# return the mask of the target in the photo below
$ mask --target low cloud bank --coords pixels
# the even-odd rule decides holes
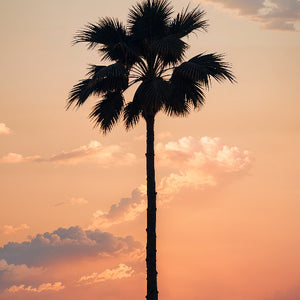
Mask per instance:
[[[224,8],[231,9],[237,11],[240,16],[244,16],[261,24],[263,28],[275,30],[293,31],[297,31],[296,27],[300,22],[300,0],[205,0],[205,2],[209,2],[219,4]]]
[[[0,261],[0,289],[2,289],[13,284],[29,283],[30,282],[39,278],[45,271],[46,270],[42,267],[28,267],[27,265],[23,264],[18,265],[12,264],[8,264],[6,260],[2,259]]]
[[[60,228],[50,233],[39,234],[27,241],[20,243],[10,242],[0,248],[0,259],[4,260],[9,264],[25,264],[28,266],[44,266],[55,260],[63,259],[65,260],[82,257],[104,255],[117,255],[120,253],[129,253],[133,252],[137,249],[141,248],[141,244],[134,240],[130,235],[124,238],[115,236],[110,233],[97,230],[83,230],[80,226],[65,228]]]

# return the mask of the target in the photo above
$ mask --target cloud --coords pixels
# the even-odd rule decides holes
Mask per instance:
[[[144,186],[140,186],[142,187],[137,188],[132,191],[131,197],[127,198],[122,198],[118,204],[113,204],[110,208],[108,212],[104,212],[98,209],[93,215],[92,225],[90,227],[91,229],[98,228],[106,228],[111,226],[117,224],[127,221],[133,220],[140,214],[145,211],[146,207],[146,200]]]
[[[13,283],[15,284],[18,283],[22,283],[30,281],[33,279],[37,279],[38,278],[44,273],[45,269],[41,267],[28,267],[27,265],[23,264],[18,265],[12,264],[8,264],[5,259],[1,259],[0,262],[0,288],[3,288],[8,286]]]
[[[165,144],[160,143],[156,145],[156,150],[158,158],[158,163],[165,165],[187,170],[194,169],[201,170],[207,173],[213,172],[232,173],[241,171],[249,166],[251,161],[249,152],[245,150],[240,150],[238,147],[225,145],[220,138],[203,137],[199,139],[189,136],[188,137],[184,137],[174,142],[169,142]]]
[[[158,205],[162,205],[172,200],[174,196],[182,190],[187,188],[192,189],[204,189],[215,186],[247,171],[251,164],[250,153],[235,146],[230,146],[226,145],[218,138],[203,137],[199,139],[190,136],[182,138],[177,141],[169,142],[165,144],[159,142],[156,146],[157,160],[158,165],[174,169],[168,176],[163,177],[157,186],[158,198]],[[147,206],[146,201],[146,185],[141,185],[133,191],[131,197],[121,199],[118,204],[113,204],[107,212],[99,210],[94,213],[92,220],[91,229],[98,228],[106,228],[124,222],[133,220],[139,215],[145,211]]]
[[[88,200],[85,200],[87,199],[81,197],[77,198],[75,197],[70,198],[68,201],[66,201],[57,203],[54,205],[55,207],[62,206],[75,206],[88,204]]]
[[[36,288],[29,286],[25,287],[25,285],[20,285],[18,286],[14,285],[7,289],[7,292],[13,293],[22,292],[27,292],[40,293],[46,291],[55,291],[57,292],[65,288],[65,286],[60,282],[59,282],[52,283],[44,283],[40,285]]]
[[[11,129],[7,127],[5,123],[0,123],[0,135],[3,134],[3,135],[7,135],[13,132],[12,131]]]
[[[164,144],[159,142],[156,147],[157,159],[158,165],[170,167],[176,170],[162,179],[158,186],[158,200],[163,203],[171,201],[174,196],[183,189],[204,189],[218,185],[227,180],[232,180],[233,177],[246,171],[250,167],[251,163],[250,153],[246,150],[242,150],[235,146],[229,146],[223,143],[220,138],[203,137],[198,139],[190,136]]]
[[[118,268],[112,269],[107,269],[101,273],[97,273],[95,272],[89,275],[83,276],[76,282],[80,285],[90,285],[109,280],[114,280],[131,277],[134,272],[134,270],[130,267],[124,264],[119,264]]]
[[[24,156],[20,154],[14,153],[11,152],[1,158],[0,159],[0,163],[10,163],[8,164],[20,163],[34,161],[38,161],[40,158],[40,156],[30,156],[24,157]]]
[[[59,154],[54,155],[48,159],[42,160],[56,163],[69,164],[77,164],[83,162],[90,161],[99,164],[103,166],[110,166],[114,163],[118,162],[118,165],[127,165],[133,163],[135,159],[135,155],[131,153],[124,153],[124,152],[119,145],[102,146],[100,142],[96,141],[91,141],[88,145],[84,145],[77,148],[68,152],[63,152]]]
[[[209,187],[215,186],[217,183],[213,176],[197,171],[193,170],[189,170],[186,172],[182,172],[178,174],[176,173],[171,173],[170,175],[163,178],[157,188],[158,192],[158,198],[162,204],[163,203],[170,202],[174,196],[178,193],[183,189],[190,188],[197,189],[200,187],[203,189]]]
[[[236,10],[239,15],[247,17],[251,19],[260,23],[264,28],[269,29],[292,31],[296,31],[297,23],[299,26],[300,14],[300,0],[221,0],[205,0],[206,2],[210,2],[220,4],[224,7],[229,9]]]
[[[30,225],[29,227],[27,224],[22,224],[19,226],[15,227],[11,225],[4,225],[2,231],[3,234],[8,235],[16,233],[16,232],[25,230],[30,229]]]
[[[78,258],[90,256],[109,255],[113,256],[122,253],[130,253],[141,247],[140,243],[136,241],[130,236],[124,238],[120,237],[117,237],[110,233],[97,230],[84,230],[78,226],[67,228],[59,228],[51,233],[47,232],[43,234],[39,234],[27,241],[20,243],[10,242],[0,248],[0,259],[4,259],[10,264],[25,264],[29,266],[43,266],[55,260]]]
[[[117,145],[103,146],[100,142],[96,141],[91,141],[89,144],[81,146],[75,149],[68,151],[64,151],[58,154],[53,155],[49,158],[42,158],[39,156],[30,156],[24,157],[23,155],[15,153],[9,153],[1,158],[0,159],[0,163],[20,163],[29,161],[40,162],[48,162],[60,164],[76,164],[86,162],[91,162],[99,164],[103,166],[110,166],[113,164],[123,165],[127,165],[131,164],[135,161],[136,157],[133,153],[128,153],[124,152],[122,148]]]
[[[287,291],[276,292],[274,296],[270,298],[264,299],[267,300],[299,300],[300,298],[300,284],[293,286],[286,290]]]

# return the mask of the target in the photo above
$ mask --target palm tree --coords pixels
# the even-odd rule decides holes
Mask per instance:
[[[95,24],[89,24],[75,35],[74,43],[87,43],[89,49],[97,47],[104,60],[112,61],[111,65],[91,65],[87,74],[87,78],[80,81],[73,87],[68,98],[67,109],[73,105],[78,108],[92,95],[99,96],[99,100],[92,109],[90,117],[103,133],[108,133],[122,116],[127,129],[135,126],[142,116],[146,123],[147,133],[146,169],[147,175],[147,237],[146,256],[147,278],[147,300],[158,300],[156,257],[156,197],[154,155],[154,127],[155,117],[160,110],[171,116],[186,116],[193,109],[201,107],[205,100],[204,89],[209,87],[212,79],[219,81],[227,79],[233,83],[235,80],[229,65],[223,61],[223,56],[215,53],[209,54],[200,54],[183,63],[188,44],[182,39],[191,33],[199,30],[206,31],[208,21],[204,19],[204,11],[197,7],[190,10],[188,7],[172,18],[173,9],[169,0],[144,0],[132,7],[129,12],[127,26],[123,25],[118,19],[106,17],[101,19]],[[124,91],[134,84],[139,84],[131,101],[126,102],[123,95]]]

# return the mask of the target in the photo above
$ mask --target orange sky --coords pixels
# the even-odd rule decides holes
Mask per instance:
[[[187,118],[169,118],[159,113],[156,123],[156,157],[158,197],[158,285],[160,300],[300,300],[300,206],[299,175],[300,131],[299,110],[300,46],[299,23],[300,5],[298,0],[192,1],[192,7],[199,3],[206,10],[210,25],[208,32],[190,36],[188,41],[191,46],[187,57],[206,51],[225,53],[238,80],[237,84],[215,84],[207,94],[207,103],[200,112],[194,112]],[[0,299],[22,300],[41,299],[139,300],[145,296],[145,265],[144,261],[145,231],[145,127],[143,122],[127,133],[120,123],[108,136],[102,136],[87,119],[93,100],[79,111],[65,111],[65,102],[71,87],[86,74],[87,63],[100,63],[96,51],[87,51],[84,45],[70,46],[74,33],[89,22],[96,22],[100,16],[115,16],[125,21],[128,9],[135,1],[104,1],[100,0],[60,1],[16,0],[0,4],[1,71],[0,76],[0,182],[1,186],[0,239]],[[177,12],[189,3],[183,0],[173,2]],[[132,90],[125,95],[128,100],[132,95]]]

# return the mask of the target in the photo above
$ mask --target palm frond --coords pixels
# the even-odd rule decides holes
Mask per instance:
[[[94,94],[96,95],[100,95],[107,92],[112,92],[116,91],[123,92],[126,90],[129,85],[128,84],[128,78],[122,77],[110,77],[97,81],[96,81]]]
[[[98,23],[94,24],[89,23],[85,28],[77,33],[74,37],[73,43],[76,44],[82,42],[88,43],[88,48],[92,49],[98,45],[99,45],[99,50],[103,55],[103,59],[108,59],[112,61],[118,61],[130,67],[138,60],[139,55],[138,50],[134,45],[131,38],[126,31],[126,27],[117,19],[107,17],[100,19]]]
[[[105,133],[109,132],[118,120],[124,105],[124,99],[122,94],[118,92],[107,92],[103,97],[103,99],[96,104],[93,109],[89,116],[94,122],[95,126],[99,126],[101,130]]]
[[[148,72],[148,68],[147,63],[144,59],[142,59],[138,62],[137,62],[136,66],[134,67],[136,67],[136,71],[139,73],[140,77],[144,77]]]
[[[128,77],[128,72],[123,64],[117,62],[117,63],[112,64],[107,66],[102,67],[104,66],[91,65],[89,69],[89,73],[95,79],[96,79],[100,80],[104,78],[115,77]]]
[[[170,100],[165,104],[165,111],[170,115],[180,115],[184,116],[189,113],[191,109],[196,109],[202,107],[205,100],[205,96],[201,84],[195,81],[185,78],[180,77],[172,76],[170,80],[170,84],[172,92],[172,96],[168,99]]]
[[[173,8],[168,0],[145,0],[140,3],[138,3],[131,8],[129,14],[128,18],[129,30],[130,34],[135,37],[136,40],[141,41],[146,39],[149,40],[154,39],[159,36],[162,36],[168,28],[168,23],[169,25],[171,15],[173,11]]]
[[[160,110],[163,105],[171,95],[170,83],[158,77],[151,80],[143,81],[137,89],[133,99],[134,102],[139,103],[143,110],[150,113],[155,114]]]
[[[126,29],[124,25],[117,19],[108,17],[104,18],[101,18],[98,23],[94,24],[90,23],[82,30],[77,33],[74,37],[73,43],[76,44],[82,42],[87,43],[89,48],[93,48],[100,44],[107,45],[112,44],[116,44],[126,39]]]
[[[103,60],[117,61],[123,64],[129,69],[140,59],[140,52],[139,48],[135,44],[130,36],[129,36],[123,41],[115,44],[111,44],[102,46],[99,50],[103,55]]]
[[[183,63],[179,66],[174,69],[172,77],[185,78],[192,80],[200,82],[209,88],[212,78],[219,82],[227,79],[231,82],[235,82],[235,78],[233,74],[230,70],[230,65],[223,61],[223,55],[213,54],[200,54],[194,57],[188,61]]]
[[[107,65],[96,65],[90,64],[88,68],[88,71],[86,75],[90,77],[91,78],[93,78],[97,72],[98,72],[103,69],[107,67]]]
[[[175,64],[183,60],[185,52],[188,48],[188,44],[183,41],[175,35],[171,34],[173,35],[168,35],[162,38],[154,40],[149,46],[150,50],[157,55],[158,55],[163,62],[165,66],[171,64]]]
[[[163,106],[163,111],[169,116],[174,116],[183,117],[187,116],[190,112],[191,111],[190,106],[187,102],[184,101],[184,98],[181,98],[181,101],[179,101],[174,98],[172,100],[167,103],[166,102]]]
[[[135,126],[139,121],[142,110],[140,103],[132,101],[133,102],[129,102],[124,108],[124,121],[126,129],[129,129]]]
[[[69,109],[74,103],[77,108],[84,104],[88,97],[94,92],[93,85],[93,81],[90,79],[83,79],[85,80],[80,80],[77,84],[73,86],[72,90],[71,90],[68,98],[67,101],[66,109]]]
[[[116,63],[108,66],[98,65],[90,65],[88,74],[89,78],[80,81],[74,86],[69,95],[67,102],[66,108],[69,109],[74,103],[77,108],[84,104],[88,97],[92,95],[100,95],[104,93],[118,91],[125,91],[128,87],[128,73],[124,66],[120,63]]]
[[[206,31],[206,30],[208,26],[207,20],[203,19],[205,12],[198,7],[200,6],[198,6],[189,12],[189,6],[185,9],[183,9],[180,14],[179,12],[177,15],[171,23],[170,26],[170,31],[172,34],[176,34],[179,38],[186,36],[192,32],[196,30],[202,30]]]
[[[128,72],[125,68],[121,63],[116,63],[108,66],[90,65],[89,72],[86,74],[89,75],[92,80],[95,89],[94,93],[97,94],[110,91],[118,91],[116,90],[123,91],[128,88]]]

